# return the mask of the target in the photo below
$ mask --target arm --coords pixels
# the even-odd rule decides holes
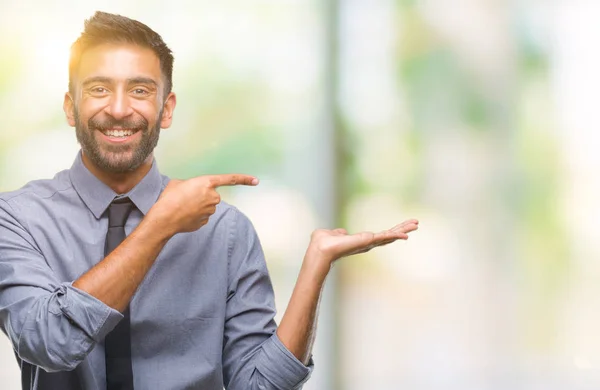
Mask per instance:
[[[125,310],[134,294],[161,251],[173,234],[169,229],[161,228],[161,217],[154,214],[152,208],[148,214],[131,234],[111,253],[79,278],[73,282],[73,286],[93,296],[112,308],[121,312]]]
[[[47,264],[43,254],[37,248],[34,240],[25,227],[14,217],[9,205],[1,201],[0,206],[0,326],[8,336],[19,357],[50,372],[74,369],[87,355],[97,342],[101,341],[123,317],[119,312],[123,301],[132,295],[136,287],[134,277],[115,277],[110,271],[125,273],[125,263],[137,266],[144,274],[157,256],[167,239],[152,228],[154,219],[145,220],[120,247],[73,283],[61,283]],[[104,282],[108,278],[117,279]],[[118,291],[112,293],[111,287]],[[118,294],[127,295],[121,298]]]
[[[99,341],[103,339],[123,317],[118,311],[124,309],[168,239],[178,232],[197,230],[206,223],[220,200],[215,189],[218,185],[239,184],[256,184],[253,177],[232,175],[222,175],[213,177],[199,177],[184,181],[172,181],[142,222],[118,248],[73,283],[60,283],[48,266],[43,254],[37,249],[34,238],[18,220],[14,212],[6,202],[0,200],[0,327],[8,336],[19,357],[48,371],[71,370],[79,364]]]
[[[348,235],[341,229],[332,231],[318,230],[313,234],[291,299],[280,325],[277,329],[273,319],[275,314],[274,295],[259,240],[249,220],[236,210],[231,236],[234,241],[230,253],[230,269],[223,352],[224,387],[229,390],[280,390],[299,389],[309,377],[312,370],[310,357],[321,290],[334,259],[368,250],[372,247],[407,238],[406,232],[416,229],[416,221],[409,221],[385,232]]]
[[[365,252],[375,247],[388,244],[399,239],[408,239],[408,233],[417,229],[419,221],[409,220],[389,230],[378,233],[365,232],[352,235],[348,235],[344,229],[328,230],[318,230],[313,233],[291,298],[278,329],[277,334],[282,342],[298,359],[307,364],[310,358],[315,335],[318,306],[325,280],[333,264],[337,259],[354,254]]]
[[[106,306],[102,302],[67,283],[61,283],[47,264],[46,260],[37,247],[34,239],[16,217],[14,212],[6,202],[0,200],[0,327],[8,336],[16,352],[21,359],[41,367],[49,372],[73,369],[81,362],[97,342],[103,339],[122,317],[119,312]]]
[[[255,185],[259,182],[253,177],[245,175],[216,175],[214,176],[202,176],[183,181],[179,180],[171,180],[157,201],[137,228],[109,255],[74,282],[73,285],[95,297],[114,309],[123,311],[126,307],[164,246],[173,235],[182,232],[191,232],[197,230],[206,224],[209,218],[216,210],[216,206],[221,200],[216,188],[220,186],[241,184],[248,185]]]

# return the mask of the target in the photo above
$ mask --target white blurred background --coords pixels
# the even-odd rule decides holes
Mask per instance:
[[[146,23],[162,35],[175,53],[174,90],[179,94],[174,124],[161,138],[157,158],[162,171],[174,177],[238,171],[254,174],[263,179],[260,187],[224,192],[224,197],[251,217],[263,242],[275,288],[280,316],[284,311],[311,231],[317,227],[344,227],[351,231],[381,230],[412,216],[421,220],[421,229],[407,241],[339,262],[325,294],[315,354],[316,368],[306,390],[423,389],[600,389],[600,174],[600,44],[600,2],[589,0],[421,0],[367,0],[75,1],[0,1],[0,191],[14,190],[32,179],[52,177],[57,171],[70,167],[78,149],[73,130],[66,125],[61,107],[67,84],[69,47],[83,29],[83,20],[98,10],[123,14]],[[0,337],[0,389],[19,389],[19,371],[6,336]]]

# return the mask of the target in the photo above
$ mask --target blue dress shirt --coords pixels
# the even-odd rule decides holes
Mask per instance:
[[[132,363],[136,389],[147,390],[199,389],[203,390],[300,389],[312,372],[312,363],[306,367],[289,352],[276,336],[274,294],[260,243],[250,220],[234,207],[221,201],[207,225],[194,232],[177,234],[167,243],[131,301]],[[76,370],[85,390],[106,390],[103,339],[124,316],[87,293],[72,286],[72,282],[103,259],[108,219],[105,212],[116,194],[85,168],[79,153],[71,169],[60,172],[51,180],[33,181],[17,191],[0,194],[0,328],[9,338],[19,359],[34,366],[33,376],[41,369],[48,372]],[[156,201],[170,179],[160,174],[155,161],[152,168],[139,184],[127,194],[136,206],[126,223],[126,234],[131,233]]]

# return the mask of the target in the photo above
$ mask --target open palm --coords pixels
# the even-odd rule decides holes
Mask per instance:
[[[397,240],[404,240],[408,239],[408,233],[418,229],[418,221],[415,219],[409,219],[395,226],[390,229],[375,233],[371,232],[362,232],[349,235],[345,229],[335,229],[331,230],[323,229],[319,229],[314,231],[311,237],[311,245],[327,258],[331,262],[343,257],[366,252],[376,247],[385,245],[393,242]]]

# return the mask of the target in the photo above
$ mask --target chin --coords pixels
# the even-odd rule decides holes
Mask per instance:
[[[127,156],[111,153],[102,157],[102,165],[109,170],[114,173],[124,173],[132,171],[136,169],[140,165],[134,166],[135,162],[131,155],[127,155]]]

